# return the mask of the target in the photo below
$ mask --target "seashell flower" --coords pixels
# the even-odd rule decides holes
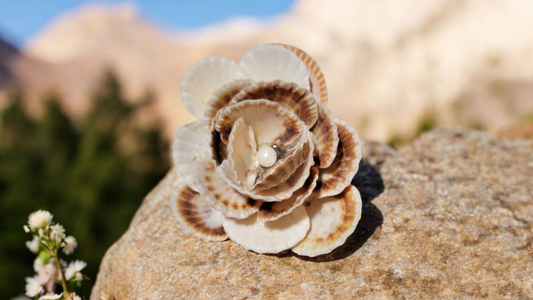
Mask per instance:
[[[349,183],[357,171],[361,156],[360,140],[355,130],[345,121],[334,119],[326,104],[328,96],[324,76],[315,61],[306,53],[295,47],[282,44],[265,44],[248,51],[239,63],[220,57],[212,57],[201,60],[187,71],[181,82],[181,97],[185,108],[199,120],[183,126],[178,132],[173,144],[173,157],[175,165],[183,180],[174,190],[171,200],[171,206],[176,217],[186,230],[197,237],[210,241],[222,241],[228,238],[246,249],[259,253],[277,253],[290,249],[297,254],[312,257],[328,253],[343,244],[356,227],[361,215],[361,199],[359,191]]]

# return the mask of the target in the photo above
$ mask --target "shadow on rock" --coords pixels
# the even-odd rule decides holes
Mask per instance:
[[[362,160],[360,164],[358,172],[352,181],[352,185],[357,187],[361,194],[363,205],[361,218],[356,229],[352,235],[347,238],[346,243],[328,254],[316,257],[295,256],[303,260],[317,262],[324,262],[333,261],[345,258],[356,252],[360,248],[361,248],[383,223],[383,216],[381,211],[370,202],[384,191],[384,184],[380,174],[376,167],[366,161]]]

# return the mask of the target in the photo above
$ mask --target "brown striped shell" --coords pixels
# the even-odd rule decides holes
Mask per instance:
[[[315,145],[315,154],[318,158],[319,164],[319,168],[326,168],[331,165],[336,156],[339,139],[334,117],[328,107],[324,103],[317,102],[318,112],[318,119],[316,125],[311,130],[313,137],[313,141]]]
[[[210,127],[218,112],[227,106],[236,94],[237,95],[243,89],[255,83],[253,80],[236,80],[231,82],[224,85],[216,91],[214,95],[210,98],[209,102],[207,102],[204,114],[204,124],[208,127]]]
[[[346,240],[355,230],[361,216],[362,202],[359,191],[353,186],[349,185],[343,192],[337,195],[319,199],[314,199],[307,207],[307,211],[311,221],[311,228],[304,239],[291,250],[297,254],[312,257],[328,253],[343,244]]]
[[[278,80],[270,82],[260,82],[243,88],[239,93],[235,95],[231,102],[233,104],[239,103],[246,100],[266,99],[280,104],[284,108],[292,112],[309,127],[311,127],[316,123],[318,116],[318,112],[316,102],[312,94],[309,90],[300,87],[295,83],[288,83]]]
[[[171,207],[176,218],[186,231],[200,238],[211,241],[222,241],[227,239],[227,235],[223,229],[222,224],[225,218],[221,213],[210,206],[204,197],[187,186],[186,182],[181,182],[174,190],[171,197]]]
[[[265,44],[248,51],[238,63],[225,58],[207,58],[192,66],[184,76],[181,85],[181,96],[187,110],[200,119],[181,128],[173,145],[173,157],[177,168],[184,179],[175,190],[171,199],[171,207],[176,217],[185,230],[202,239],[217,241],[229,238],[246,249],[261,253],[276,253],[290,249],[299,255],[314,256],[325,254],[340,246],[355,229],[361,215],[361,198],[356,188],[349,183],[357,171],[361,155],[361,145],[356,132],[348,123],[335,119],[327,106],[328,94],[325,78],[317,63],[305,52],[293,46],[282,44]]]
[[[338,194],[348,186],[358,170],[360,161],[362,157],[361,147],[361,143],[357,134],[351,125],[345,121],[341,120],[335,120],[339,137],[339,144],[337,154],[335,159],[329,167],[324,169],[320,169],[319,177],[316,190],[314,191],[313,195],[318,198],[332,196]]]
[[[316,182],[318,178],[318,168],[312,166],[311,173],[307,179],[303,187],[299,189],[288,199],[284,200],[280,202],[263,202],[259,209],[258,216],[258,220],[263,221],[271,221],[276,220],[283,216],[288,214],[297,207],[302,205],[311,195],[313,191],[316,186]]]
[[[292,52],[300,59],[303,61],[309,73],[309,77],[311,90],[316,99],[326,104],[328,103],[328,93],[324,74],[323,73],[316,62],[312,57],[302,50],[298,48],[291,45],[283,44],[279,44]]]

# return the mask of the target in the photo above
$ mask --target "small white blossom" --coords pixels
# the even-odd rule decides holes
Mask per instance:
[[[53,217],[51,213],[47,211],[43,210],[39,210],[35,212],[34,212],[29,215],[28,224],[30,228],[37,229],[45,227],[51,224]]]
[[[62,251],[66,254],[68,255],[72,253],[73,253],[77,246],[77,241],[73,236],[69,236],[65,238],[65,245]]]
[[[39,249],[40,241],[39,237],[35,236],[34,237],[31,241],[27,241],[26,244],[27,248],[32,252],[34,253],[38,253]]]
[[[60,279],[60,273],[57,268],[55,259],[51,259],[46,265],[40,258],[36,258],[33,266],[39,280],[40,284],[44,287],[47,292],[54,292],[55,282]]]
[[[41,284],[38,276],[37,275],[33,277],[26,277],[26,284],[25,288],[26,292],[25,294],[29,297],[35,297],[39,295],[43,290],[43,288]]]
[[[71,293],[70,295],[70,299],[68,300],[82,300],[82,298],[74,293]]]
[[[47,294],[45,295],[40,297],[38,300],[56,300],[61,298],[62,296],[62,294],[56,295],[58,294]]]
[[[75,277],[76,281],[81,281],[82,277],[81,272],[86,266],[87,264],[83,261],[77,260],[72,262],[71,262],[65,271],[65,276],[66,280],[70,280]],[[79,273],[80,275],[77,274]]]
[[[26,225],[24,225],[23,228],[26,233],[29,233],[30,232],[30,228]]]
[[[64,238],[65,240],[65,230],[63,226],[59,224],[55,224],[51,226],[50,227],[50,238],[57,243],[60,243]]]

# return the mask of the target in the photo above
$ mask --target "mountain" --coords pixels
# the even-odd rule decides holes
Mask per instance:
[[[528,0],[504,1],[461,0],[409,1],[319,0],[301,0],[285,15],[263,22],[247,19],[236,19],[192,33],[165,31],[145,19],[132,6],[85,6],[54,21],[21,52],[43,71],[42,76],[24,73],[16,78],[30,89],[33,98],[53,85],[65,95],[65,107],[73,114],[82,113],[88,106],[87,95],[106,67],[114,69],[122,80],[129,96],[140,97],[148,88],[157,94],[156,108],[167,125],[168,136],[172,137],[180,126],[194,119],[184,108],[179,100],[179,85],[182,74],[194,63],[207,56],[224,56],[238,60],[246,50],[265,42],[284,42],[300,47],[316,58],[326,76],[330,95],[330,106],[336,116],[347,120],[365,137],[385,140],[395,137],[408,137],[418,130],[424,120],[446,126],[464,126],[494,129],[511,123],[525,114],[533,113],[533,67],[533,41],[527,28],[533,28],[533,2]]]

